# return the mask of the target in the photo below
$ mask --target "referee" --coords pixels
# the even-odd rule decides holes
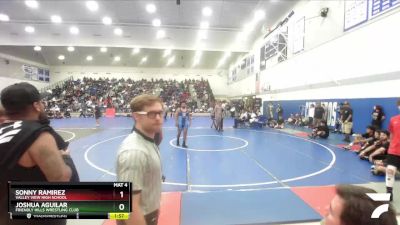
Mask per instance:
[[[161,99],[152,95],[141,95],[136,97],[131,101],[130,105],[132,112],[132,116],[135,121],[134,131],[124,140],[120,147],[117,158],[117,173],[118,181],[133,182],[133,212],[128,221],[118,221],[118,224],[137,225],[156,225],[158,221],[161,193],[161,183],[162,179],[161,166],[161,161],[159,149],[155,141],[155,135],[161,131],[163,122],[163,105]]]

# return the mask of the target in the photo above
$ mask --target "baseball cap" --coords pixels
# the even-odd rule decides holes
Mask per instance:
[[[26,82],[22,82],[20,83],[16,83],[9,86],[5,88],[1,91],[1,102],[3,106],[7,112],[18,112],[22,110],[25,110],[26,106],[30,105],[33,103],[41,100],[41,96],[37,88],[30,84]]]

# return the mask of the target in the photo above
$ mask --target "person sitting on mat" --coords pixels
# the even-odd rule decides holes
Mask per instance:
[[[375,156],[380,154],[377,153],[384,153],[388,150],[390,143],[388,139],[390,135],[388,131],[380,131],[380,136],[378,141],[377,141],[372,145],[361,151],[359,155],[360,159],[364,159],[368,160],[370,155],[374,152],[377,152],[373,155]]]
[[[242,112],[239,117],[234,119],[234,124],[233,128],[237,128],[238,126],[238,125],[242,124],[246,124],[245,123],[248,119],[248,114],[244,109],[240,111],[242,111]]]
[[[379,141],[380,137],[380,132],[379,130],[375,130],[373,138],[367,141],[367,142],[362,145],[361,149],[357,150],[354,151],[358,154],[362,151],[371,146],[374,145],[375,142]]]
[[[314,128],[312,132],[309,136],[309,137],[315,139],[313,138],[319,137],[325,139],[329,137],[329,129],[326,122],[327,121],[321,120],[319,124],[316,128]]]
[[[381,133],[380,146],[370,154],[368,158],[371,163],[374,163],[375,160],[382,160],[386,158],[387,152],[389,148],[390,144],[390,133],[387,131],[382,131]]]
[[[367,126],[366,131],[366,133],[362,134],[358,134],[354,135],[355,137],[354,141],[352,142],[348,145],[343,147],[344,149],[349,150],[351,149],[353,145],[360,144],[362,145],[368,142],[369,141],[374,139],[374,133],[376,129],[374,128],[376,127],[369,125],[371,126]]]

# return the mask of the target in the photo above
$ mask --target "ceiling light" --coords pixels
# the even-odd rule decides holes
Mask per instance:
[[[74,26],[72,26],[72,28],[71,26],[69,30],[71,34],[75,35],[79,34],[79,28],[78,28]]]
[[[201,40],[203,40],[207,39],[207,31],[205,30],[200,30],[198,33],[198,38]]]
[[[242,41],[246,41],[247,39],[247,33],[241,32],[240,32],[237,37],[237,41],[242,42]]]
[[[132,54],[138,54],[140,52],[140,48],[135,48],[132,50]]]
[[[106,16],[107,17],[103,17],[102,21],[104,25],[111,25],[112,23],[112,19],[111,18]]]
[[[199,57],[197,58],[201,57],[202,53],[202,51],[201,50],[197,50],[195,54],[195,57]]]
[[[99,6],[97,2],[95,1],[86,1],[86,6],[89,10],[93,12],[98,10]]]
[[[255,24],[250,22],[250,23],[245,24],[243,30],[245,33],[249,33],[253,31],[254,29]]]
[[[208,29],[209,27],[209,23],[206,21],[202,21],[200,24],[200,28],[203,29]]]
[[[217,67],[218,67],[222,66],[225,62],[225,59],[221,59],[218,63]]]
[[[35,28],[31,26],[26,26],[25,28],[25,32],[30,33],[34,33],[35,32]]]
[[[104,53],[107,52],[107,48],[106,47],[102,47],[101,46],[100,51]]]
[[[204,16],[206,16],[207,17],[212,15],[212,9],[209,7],[204,7],[202,10],[203,17]]]
[[[152,23],[153,26],[157,27],[161,26],[161,20],[157,18],[153,20]]]
[[[65,56],[63,55],[59,55],[58,58],[60,60],[64,60],[65,58]]]
[[[34,49],[34,51],[41,51],[41,47],[39,46],[35,46]]]
[[[155,5],[153,4],[147,4],[146,7],[146,11],[151,14],[155,12],[157,11],[155,10],[157,10]]]
[[[164,30],[158,30],[156,36],[157,39],[161,39],[165,38],[166,34]]]
[[[70,47],[67,47],[67,50],[70,52],[72,52],[76,49],[72,46],[68,46]]]
[[[26,0],[25,3],[25,5],[29,7],[30,8],[36,8],[34,9],[38,8],[39,5],[37,1],[35,0]]]
[[[94,58],[90,55],[86,57],[87,62],[88,61],[92,61],[93,59]]]
[[[257,10],[254,15],[254,19],[257,21],[261,20],[265,18],[265,11],[261,10]]]
[[[199,64],[202,53],[202,51],[198,50],[197,50],[195,54],[194,59],[193,66],[195,66]]]
[[[147,57],[148,56],[144,57],[141,59],[141,63],[139,64],[143,64],[143,63],[147,62]]]
[[[164,52],[163,56],[164,58],[170,55],[172,51],[171,49],[166,49]]]
[[[168,66],[173,63],[175,62],[175,56],[174,56],[170,58],[169,58],[167,63],[167,67]]]
[[[114,34],[120,36],[121,36],[123,32],[121,28],[115,28],[114,30]]]
[[[9,16],[5,14],[0,14],[0,21],[6,22],[9,21]]]
[[[217,67],[217,68],[225,64],[225,63],[228,57],[229,58],[231,56],[231,52],[226,52],[223,56],[219,61]]]
[[[54,23],[62,23],[62,18],[58,15],[52,15],[51,17],[51,21]]]
[[[114,59],[114,61],[118,61],[117,62],[121,60],[120,56],[115,56]]]

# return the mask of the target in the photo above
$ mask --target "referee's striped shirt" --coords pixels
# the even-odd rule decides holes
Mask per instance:
[[[117,160],[117,177],[118,181],[132,182],[133,186],[133,193],[141,192],[141,200],[140,205],[144,215],[151,213],[159,209],[161,196],[161,180],[162,182],[161,162],[159,150],[153,139],[146,136],[138,130],[136,128],[129,136],[125,138],[119,149]]]

